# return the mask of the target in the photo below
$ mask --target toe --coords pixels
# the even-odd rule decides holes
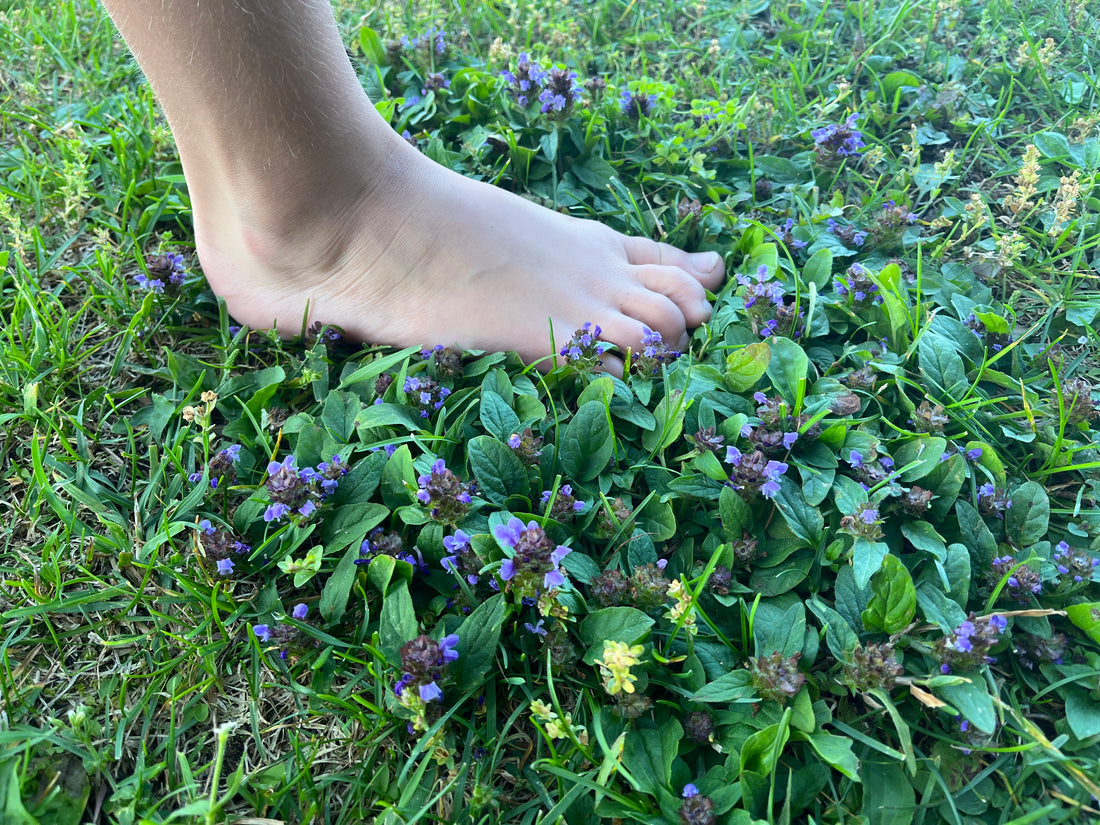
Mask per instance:
[[[688,253],[670,245],[638,237],[623,236],[623,246],[629,262],[636,265],[654,264],[681,268],[693,276],[705,287],[713,290],[722,283],[725,273],[724,261],[717,252]]]
[[[676,266],[641,265],[635,271],[638,280],[643,286],[668,298],[679,308],[687,327],[696,327],[708,320],[713,310],[707,298],[701,282]]]
[[[664,341],[671,347],[683,349],[688,346],[687,324],[683,314],[677,305],[663,294],[638,287],[623,294],[618,305],[623,316],[615,324],[609,324],[604,337],[616,344],[623,352],[628,347],[637,351],[646,332],[647,327],[660,333]]]

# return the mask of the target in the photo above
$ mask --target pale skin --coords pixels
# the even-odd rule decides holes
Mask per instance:
[[[647,325],[673,346],[686,347],[688,330],[708,320],[711,310],[704,289],[715,290],[724,279],[723,261],[713,252],[691,254],[649,239],[625,236],[595,222],[565,216],[490,185],[465,178],[423,157],[380,117],[353,73],[327,0],[103,0],[106,7],[155,91],[175,137],[192,201],[198,257],[209,284],[239,322],[293,336],[314,320],[337,326],[355,340],[399,346],[444,344],[480,350],[515,350],[529,363],[555,352],[586,320],[601,325],[604,339],[625,350],[638,347]],[[606,368],[621,376],[623,361],[608,355]]]

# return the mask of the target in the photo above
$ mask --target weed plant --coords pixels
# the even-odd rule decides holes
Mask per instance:
[[[650,335],[621,380],[600,373],[598,317],[538,370],[505,353],[455,352],[441,340],[402,350],[344,343],[337,330],[310,329],[296,342],[236,326],[206,287],[194,256],[188,197],[162,116],[100,8],[71,1],[4,5],[0,18],[0,233],[2,482],[0,820],[5,823],[281,822],[990,823],[1086,822],[1100,818],[1100,477],[1097,338],[1098,9],[1093,2],[624,2],[337,5],[362,82],[395,129],[435,161],[571,214],[725,257],[731,276],[682,354]]]

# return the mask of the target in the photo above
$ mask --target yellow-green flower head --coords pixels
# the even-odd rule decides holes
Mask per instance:
[[[637,677],[630,673],[630,668],[640,663],[644,648],[641,644],[631,645],[615,641],[604,641],[603,657],[595,661],[600,667],[605,689],[611,696],[621,693],[633,693]]]

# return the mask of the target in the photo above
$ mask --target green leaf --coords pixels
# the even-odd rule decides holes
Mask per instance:
[[[728,538],[735,540],[740,540],[754,520],[750,507],[738,492],[727,486],[723,486],[719,494],[719,514],[723,528]]]
[[[662,451],[680,439],[683,431],[683,425],[687,407],[683,391],[675,390],[664,396],[657,404],[653,412],[656,422],[656,428],[642,432],[642,446],[651,453]]]
[[[1083,740],[1100,734],[1100,703],[1090,697],[1086,691],[1077,687],[1072,687],[1067,690],[1065,702],[1066,719],[1073,734],[1079,739]]]
[[[888,73],[882,80],[882,84],[888,101],[892,101],[897,91],[904,87],[919,87],[923,84],[919,76],[907,70],[898,70]]]
[[[380,648],[391,663],[396,663],[399,659],[400,648],[419,634],[418,624],[407,582],[402,579],[393,583],[384,598],[379,621]]]
[[[880,568],[889,551],[888,545],[882,542],[873,542],[861,537],[855,537],[852,549],[852,568],[856,586],[860,589],[867,587],[872,577]]]
[[[459,637],[457,648],[459,656],[450,666],[451,673],[460,689],[464,691],[474,689],[484,680],[490,669],[497,652],[501,632],[506,616],[506,605],[503,594],[496,594],[480,605],[467,617],[456,632]]]
[[[674,510],[671,503],[652,497],[647,504],[641,509],[638,516],[640,525],[650,537],[652,542],[660,542],[670,540],[676,533],[677,523]]]
[[[932,384],[946,395],[956,400],[964,393],[968,386],[964,364],[954,344],[948,340],[934,333],[925,333],[920,339],[918,346],[918,356],[921,372]]]
[[[477,436],[468,442],[468,457],[471,471],[476,479],[482,495],[493,503],[500,505],[511,495],[527,496],[530,492],[527,472],[522,462],[507,445],[490,436]]]
[[[726,359],[726,368],[723,376],[723,380],[729,388],[736,392],[744,392],[754,387],[767,370],[772,354],[767,344],[762,342],[756,342],[730,352]]]
[[[892,555],[887,555],[883,560],[881,569],[873,575],[871,581],[872,597],[867,608],[861,615],[863,625],[867,630],[884,632],[890,634],[898,632],[908,625],[916,613],[917,595],[913,581],[909,572],[899,559]]]
[[[963,544],[953,543],[947,546],[947,551],[943,566],[944,577],[946,581],[944,585],[945,590],[956,603],[965,608],[968,599],[972,570],[971,556],[968,550]]]
[[[939,586],[931,581],[926,579],[919,582],[916,589],[918,605],[921,613],[925,620],[937,624],[944,633],[949,633],[966,618],[966,612],[958,602],[945,595]]]
[[[901,530],[902,534],[917,550],[927,553],[942,563],[946,557],[946,545],[943,537],[939,535],[931,524],[921,521],[916,522],[907,522],[902,525]]]
[[[659,789],[667,788],[671,784],[673,762],[676,758],[680,742],[683,736],[683,728],[677,719],[671,718],[659,727],[647,726],[628,732],[622,756],[623,762],[630,774],[636,780],[636,790],[655,795]]]
[[[852,751],[852,740],[847,737],[837,736],[820,730],[810,733],[795,733],[794,738],[808,742],[813,749],[823,761],[845,776],[855,781],[860,782],[859,772],[860,768],[860,762]]]
[[[503,398],[496,392],[489,390],[483,390],[481,394],[480,407],[480,419],[487,432],[501,441],[506,443],[511,434],[518,433],[521,421],[518,416]]]
[[[941,458],[947,447],[947,439],[936,437],[923,436],[904,441],[893,449],[893,458],[898,469],[909,467],[898,476],[900,480],[907,483],[919,480],[933,471],[941,462]]]
[[[591,613],[581,622],[579,632],[582,640],[589,646],[600,645],[605,641],[613,641],[631,644],[639,643],[647,638],[655,620],[637,608],[622,606],[616,606],[597,610]]]
[[[370,62],[383,67],[386,63],[386,56],[385,47],[381,38],[374,30],[362,25],[359,31],[358,40],[360,48],[364,55]]]
[[[767,777],[773,771],[790,736],[790,729],[786,713],[781,723],[769,726],[750,735],[742,746],[740,754],[740,766],[742,771],[750,770]]]
[[[789,339],[772,336],[766,342],[771,352],[771,358],[766,371],[775,388],[788,404],[793,405],[801,396],[806,381],[809,364],[808,358],[802,347]]]
[[[821,540],[824,529],[824,519],[819,509],[808,504],[803,495],[801,488],[792,480],[784,476],[780,480],[780,489],[774,497],[774,502],[794,535],[806,542],[812,548],[816,548]]]
[[[987,691],[984,680],[979,672],[956,674],[968,680],[956,684],[939,686],[934,689],[965,718],[982,732],[992,734],[996,728],[996,716],[993,697]]]
[[[832,280],[833,254],[829,248],[819,248],[807,261],[802,269],[801,276],[803,283],[807,286],[811,283],[815,284],[819,290],[824,289]]]
[[[692,460],[694,467],[702,472],[707,477],[712,480],[723,484],[729,478],[729,474],[725,468],[714,453],[708,450]]]
[[[372,381],[387,370],[405,360],[413,354],[421,350],[421,346],[412,346],[385,356],[380,356],[368,362],[342,379],[340,388],[344,389],[355,384]]]
[[[858,646],[858,637],[854,629],[840,613],[820,601],[816,595],[806,605],[826,629],[826,643],[834,657],[841,661],[848,661],[850,652]]]
[[[592,480],[603,471],[612,455],[614,447],[613,438],[604,405],[596,400],[582,405],[564,429],[560,439],[559,454],[563,468],[572,480],[580,482]]]
[[[358,397],[351,392],[333,391],[328,394],[323,408],[322,421],[332,435],[341,443],[347,443],[356,430],[358,413],[363,407],[362,403]],[[332,457],[328,455],[327,460]]]
[[[323,536],[327,546],[341,546],[350,541],[361,541],[367,532],[382,522],[389,514],[389,508],[374,501],[336,508],[323,522]]]
[[[935,493],[929,512],[929,521],[941,522],[951,510],[963,485],[968,477],[967,463],[961,455],[954,455],[938,465],[936,469],[927,476],[923,485]]]
[[[1063,159],[1071,157],[1072,153],[1068,139],[1063,134],[1052,132],[1045,132],[1033,136],[1032,140],[1043,156],[1049,159]]]
[[[803,649],[806,625],[805,608],[801,602],[795,602],[785,610],[774,609],[766,602],[762,602],[757,609],[753,622],[754,650],[756,656],[766,656],[778,652],[785,658],[790,657]]]
[[[1036,543],[1045,537],[1049,527],[1050,505],[1049,498],[1044,487],[1036,482],[1029,481],[1013,490],[1010,495],[1012,506],[1005,512],[1005,533],[1009,541],[1017,547],[1026,548]]]
[[[383,499],[387,506],[395,508],[412,503],[416,500],[415,495],[418,488],[417,477],[408,445],[400,445],[389,458],[383,470],[381,482],[381,491]]]
[[[704,703],[715,703],[750,704],[759,701],[751,681],[751,675],[747,669],[741,668],[723,674],[700,689],[691,697],[692,701]]]
[[[912,825],[916,810],[915,792],[900,765],[871,762],[865,759],[862,765],[861,775],[863,787],[862,819],[869,825]]]
[[[987,566],[997,554],[997,542],[984,520],[973,505],[963,500],[957,500],[955,508],[960,530],[960,537],[968,549],[975,551],[974,560],[980,566]]]
[[[1100,645],[1100,602],[1072,604],[1066,607],[1067,616],[1073,624],[1083,631],[1096,643]]]
[[[359,569],[355,562],[359,557],[360,549],[358,543],[352,542],[348,547],[347,551],[329,577],[323,589],[319,603],[319,611],[322,617],[330,622],[338,622],[342,619],[352,587]]]
[[[393,578],[397,565],[397,560],[392,556],[381,554],[373,559],[366,568],[368,582],[380,593],[385,594]]]
[[[364,408],[357,414],[355,422],[356,430],[361,433],[381,427],[401,426],[410,431],[420,431],[426,422],[408,407],[388,402],[380,404],[373,404]]]

